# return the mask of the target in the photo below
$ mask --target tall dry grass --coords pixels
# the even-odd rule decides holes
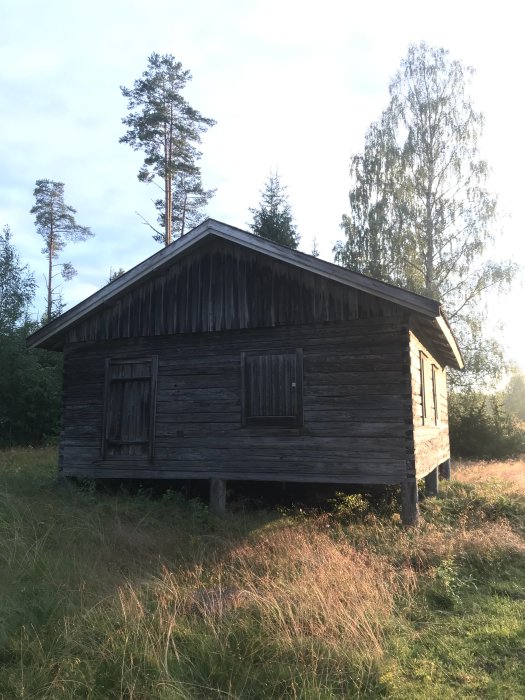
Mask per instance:
[[[409,630],[415,609],[431,598],[437,606],[458,605],[465,590],[474,590],[487,571],[502,568],[507,562],[525,555],[523,462],[463,465],[439,498],[422,501],[422,526],[408,531],[400,525],[398,517],[375,512],[372,506],[358,511],[288,516],[229,515],[223,522],[209,516],[204,507],[175,498],[156,501],[122,495],[104,498],[90,490],[57,492],[40,481],[32,492],[25,481],[19,494],[5,492],[0,500],[0,556],[7,577],[0,581],[8,623],[0,620],[0,697],[54,700],[123,698],[127,700],[232,698],[301,698],[308,699],[389,696],[383,670],[391,664],[399,629]]]
[[[519,493],[525,495],[525,459],[513,459],[515,460],[482,462],[465,460],[459,462],[454,474],[454,478],[462,483],[475,484],[484,484],[490,481],[496,481],[507,491],[514,493]]]
[[[327,692],[350,693],[382,658],[385,632],[393,615],[396,598],[409,595],[415,580],[410,569],[397,570],[382,556],[358,551],[343,538],[335,538],[309,524],[268,527],[232,547],[230,551],[211,566],[167,567],[139,585],[129,582],[119,587],[116,595],[86,610],[82,616],[68,619],[57,640],[61,661],[47,660],[56,667],[48,697],[67,697],[67,686],[85,688],[93,677],[107,676],[104,688],[118,697],[145,697],[145,687],[152,697],[220,697],[219,689],[230,688],[224,697],[321,697]],[[72,668],[71,659],[79,660]]]

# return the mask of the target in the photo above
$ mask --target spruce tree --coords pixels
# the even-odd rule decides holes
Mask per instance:
[[[297,249],[300,238],[295,226],[291,209],[286,192],[286,186],[282,185],[278,172],[270,174],[264,188],[261,192],[262,197],[258,208],[250,208],[250,212],[253,214],[252,231],[257,235],[293,249]]]

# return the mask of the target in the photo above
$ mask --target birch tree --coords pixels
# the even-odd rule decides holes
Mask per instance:
[[[504,288],[512,279],[515,269],[512,263],[491,258],[498,230],[496,198],[487,190],[488,164],[480,157],[479,144],[483,127],[483,115],[473,107],[468,91],[474,70],[451,58],[446,50],[422,44],[409,46],[408,53],[390,84],[390,102],[378,120],[368,128],[363,151],[353,156],[351,163],[350,211],[343,216],[341,226],[347,238],[335,247],[336,260],[348,267],[442,301],[446,312],[464,346],[479,347],[483,324],[482,298],[490,290]]]

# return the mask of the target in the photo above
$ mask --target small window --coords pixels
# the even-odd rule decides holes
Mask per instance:
[[[242,425],[247,426],[270,426],[295,427],[303,425],[303,361],[302,348],[287,352],[241,353],[242,389]]]
[[[437,425],[437,368],[434,364],[430,365],[429,358],[424,352],[420,351],[420,376],[421,390],[422,420],[424,425]]]
[[[433,406],[434,410],[433,415],[434,422],[437,426],[439,417],[438,414],[438,380],[439,372],[438,367],[434,364],[432,364],[432,384],[433,402]]]
[[[424,353],[420,351],[419,355],[420,365],[419,369],[420,373],[420,392],[422,411],[421,416],[424,424],[427,413],[426,399],[425,382],[425,357]]]
[[[153,457],[155,423],[156,385],[158,361],[157,355],[149,358],[133,359],[122,359],[110,358],[106,359],[104,428],[102,446],[102,458],[135,457]]]

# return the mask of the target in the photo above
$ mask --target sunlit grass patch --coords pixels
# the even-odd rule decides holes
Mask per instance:
[[[524,535],[525,507],[519,463],[486,464],[488,479],[483,479],[484,464],[463,466],[437,499],[423,499],[421,527],[404,529],[391,503],[372,507],[359,496],[341,497],[325,511],[277,513],[245,510],[218,520],[198,501],[188,501],[174,491],[152,500],[147,493],[97,492],[88,485],[62,489],[55,485],[56,452],[25,450],[0,454],[0,661],[0,698],[68,699],[73,698],[196,698],[371,698],[524,697],[525,545]]]

